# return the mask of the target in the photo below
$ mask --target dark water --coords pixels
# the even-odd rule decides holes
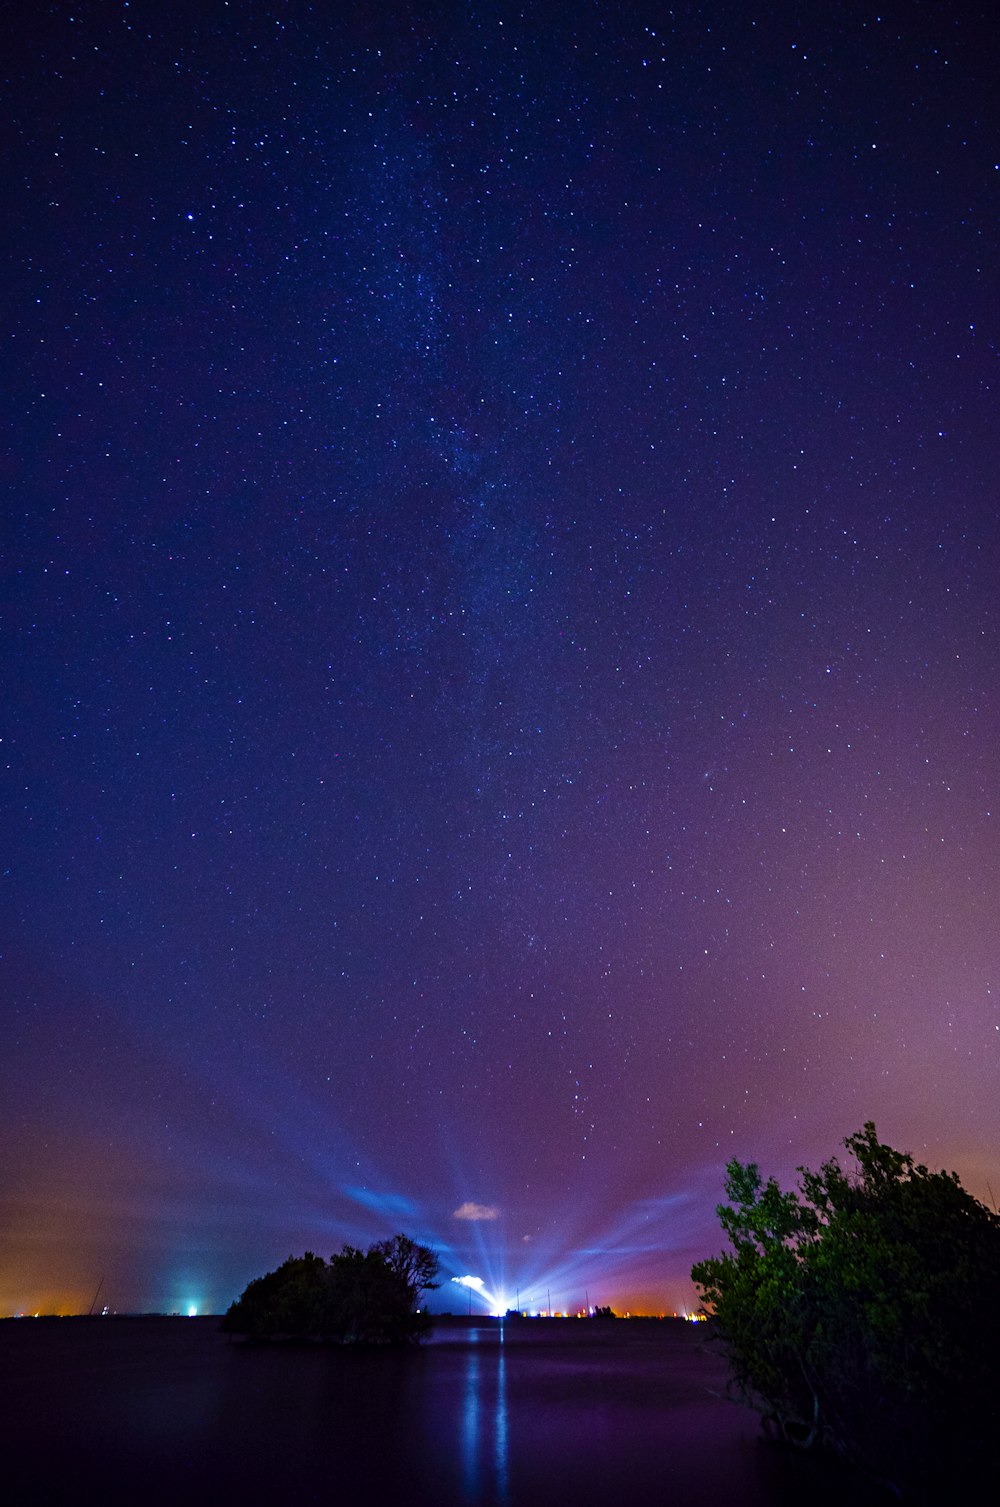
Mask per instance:
[[[0,1421],[4,1504],[124,1504],[212,1502],[250,1504],[315,1502],[486,1507],[725,1507],[860,1506],[866,1499],[855,1483],[807,1458],[761,1444],[756,1417],[712,1394],[725,1383],[720,1361],[703,1348],[701,1329],[683,1323],[554,1321],[440,1325],[425,1346],[409,1352],[256,1348],[228,1342],[212,1320],[12,1320],[0,1324]]]

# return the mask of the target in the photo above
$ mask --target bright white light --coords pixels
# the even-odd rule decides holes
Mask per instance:
[[[485,1284],[483,1279],[479,1277],[468,1275],[461,1276],[452,1278],[451,1281],[459,1285],[473,1290],[482,1295],[485,1295]]]
[[[188,1310],[188,1316],[193,1317],[197,1316],[197,1306],[190,1306]]]
[[[484,1279],[470,1274],[451,1278],[452,1282],[469,1290],[471,1304],[471,1293],[474,1292],[488,1304],[491,1316],[502,1317],[509,1305],[506,1299],[501,1296],[491,1292],[486,1288]]]

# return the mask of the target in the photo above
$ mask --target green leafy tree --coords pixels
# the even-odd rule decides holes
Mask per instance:
[[[347,1245],[327,1263],[311,1253],[287,1260],[275,1271],[251,1282],[221,1321],[224,1330],[258,1339],[323,1340],[345,1343],[398,1343],[418,1340],[430,1322],[418,1309],[422,1292],[437,1285],[438,1259],[435,1253],[401,1234],[362,1250]]]
[[[879,1141],[873,1123],[844,1142],[856,1160],[856,1171],[846,1173],[835,1157],[815,1174],[801,1167],[799,1192],[783,1192],[772,1177],[765,1182],[755,1164],[728,1163],[725,1187],[728,1201],[717,1212],[732,1249],[698,1264],[691,1271],[726,1343],[735,1392],[762,1412],[767,1429],[799,1444],[823,1443],[840,1451],[901,1493],[932,1498],[946,1478],[952,1487],[963,1474],[971,1480],[984,1464],[981,1442],[1000,1428],[1000,1219],[963,1189],[955,1173],[935,1172]]]

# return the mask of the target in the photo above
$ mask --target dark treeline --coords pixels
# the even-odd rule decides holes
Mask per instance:
[[[437,1286],[438,1260],[436,1254],[401,1234],[362,1250],[346,1245],[327,1262],[310,1252],[299,1258],[290,1257],[274,1271],[252,1281],[223,1317],[223,1330],[259,1340],[315,1340],[344,1343],[405,1343],[419,1339],[429,1324],[428,1316],[418,1310],[422,1292]]]

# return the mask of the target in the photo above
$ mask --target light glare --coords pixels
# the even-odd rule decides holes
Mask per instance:
[[[473,1290],[485,1296],[485,1284],[482,1278],[470,1275],[464,1275],[450,1279],[455,1283],[459,1285]]]

